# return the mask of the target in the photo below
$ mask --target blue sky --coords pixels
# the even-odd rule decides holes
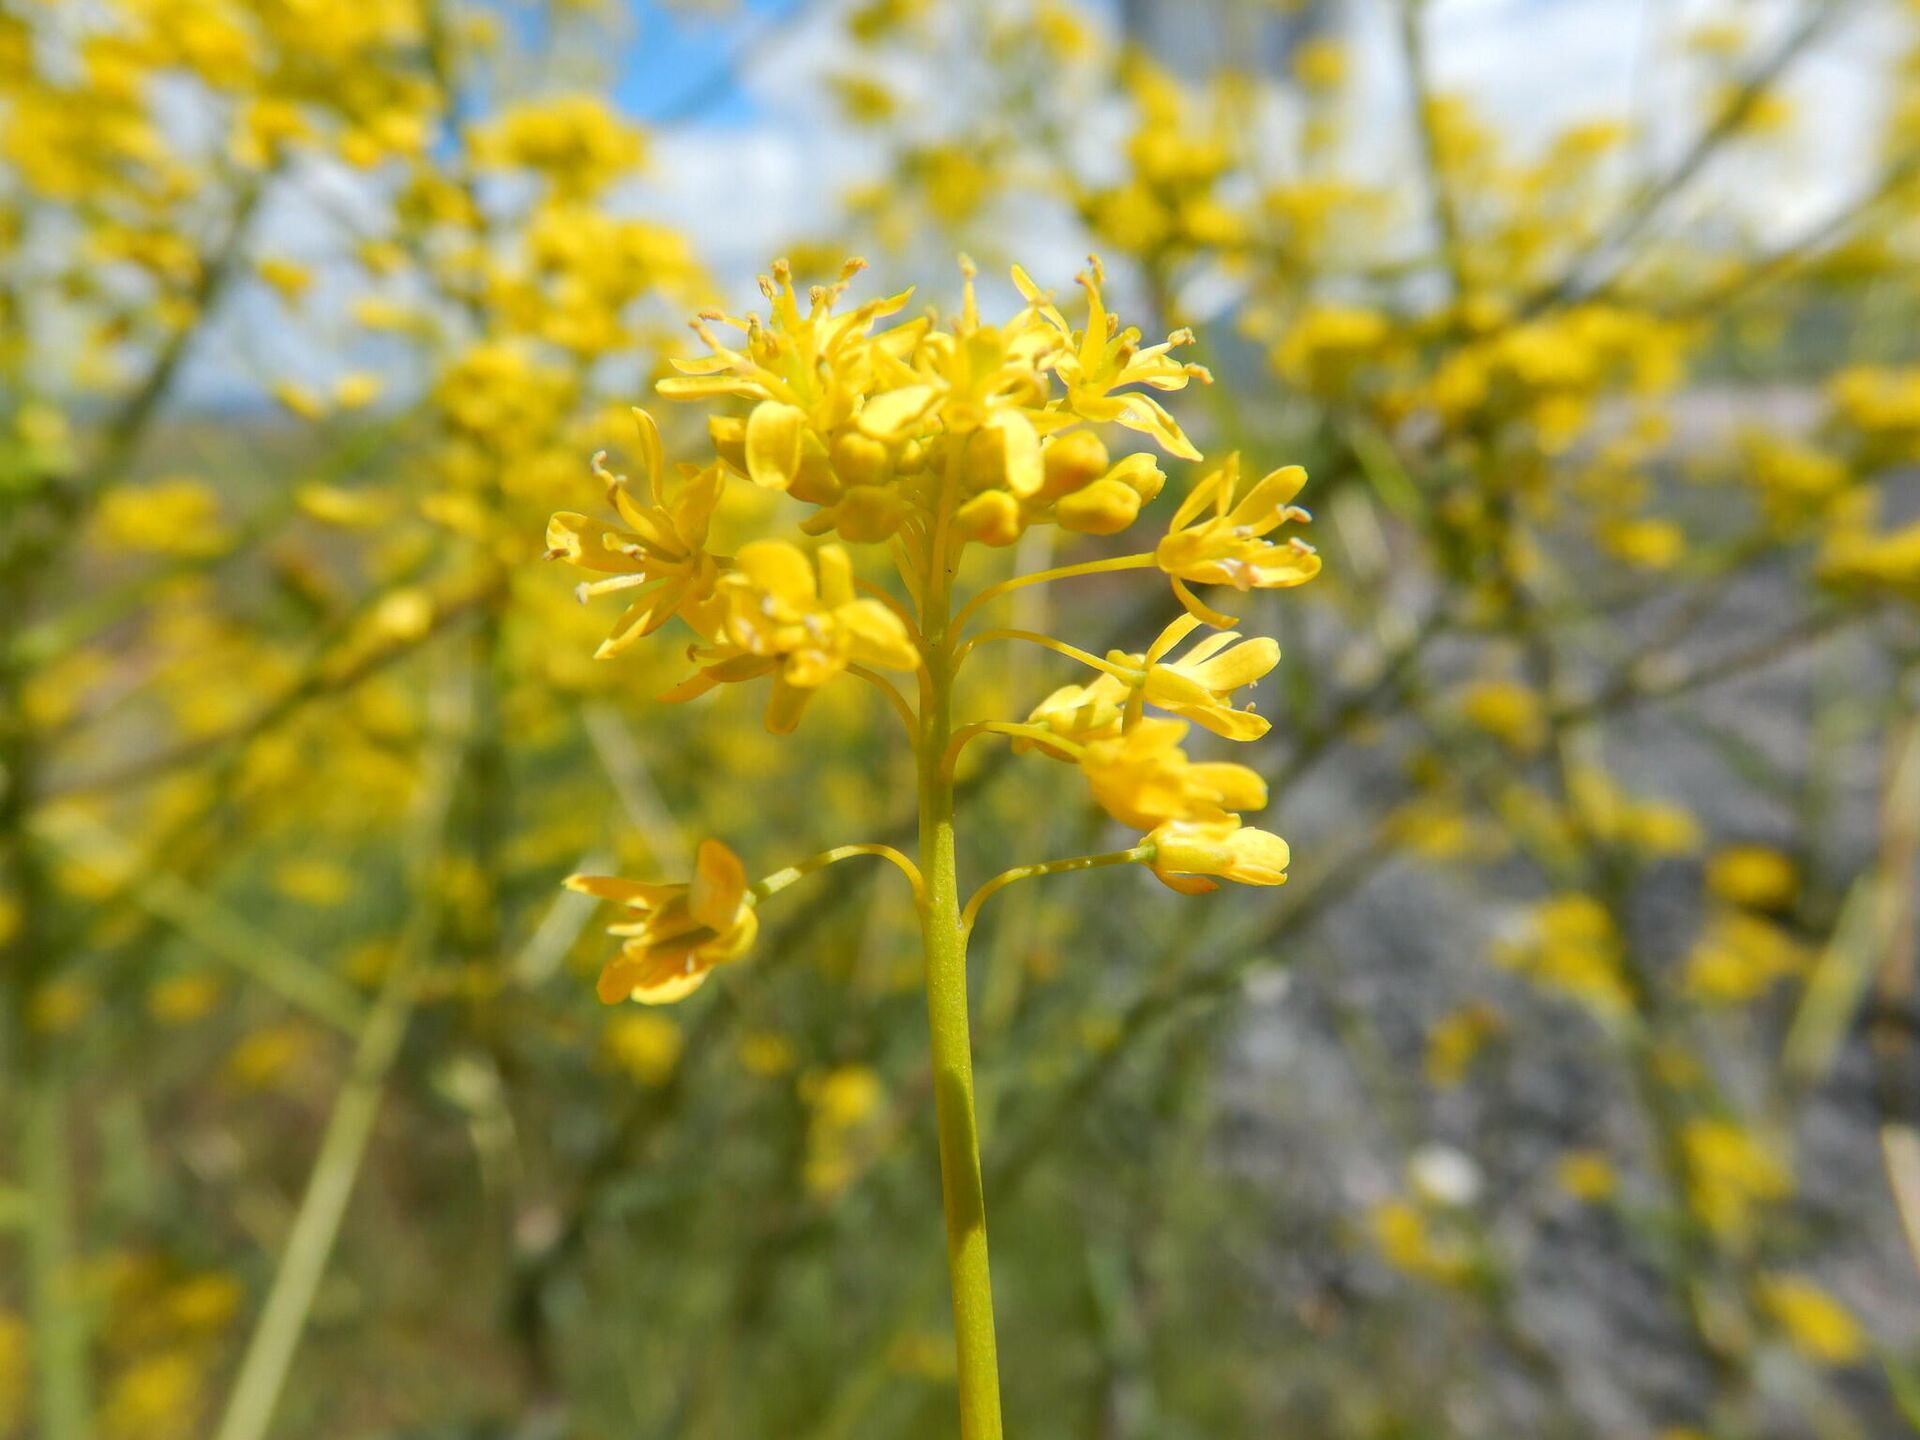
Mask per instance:
[[[767,29],[806,6],[808,0],[738,0],[736,6],[711,14],[657,0],[631,0],[632,39],[619,67],[614,92],[620,104],[637,117],[654,122],[662,118],[696,118],[699,124],[716,128],[743,127],[764,118],[752,98],[738,83],[732,61]]]

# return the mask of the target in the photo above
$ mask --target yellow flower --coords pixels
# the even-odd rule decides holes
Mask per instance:
[[[741,548],[735,567],[718,581],[712,605],[690,620],[713,642],[690,652],[704,668],[661,698],[669,702],[685,701],[721,683],[735,683],[771,673],[776,677],[766,712],[766,726],[776,734],[792,731],[813,693],[853,663],[907,671],[917,667],[920,659],[902,619],[879,600],[856,596],[850,559],[840,546],[825,546],[818,553],[818,577],[801,548],[784,541],[764,539]]]
[[[1014,282],[1029,305],[1068,345],[1053,362],[1053,369],[1068,389],[1068,408],[1081,418],[1098,423],[1116,423],[1151,437],[1169,453],[1189,461],[1202,458],[1170,414],[1151,396],[1138,392],[1116,395],[1112,391],[1138,383],[1163,392],[1183,389],[1195,377],[1210,384],[1211,377],[1204,367],[1174,360],[1170,351],[1193,340],[1191,331],[1175,330],[1163,344],[1140,348],[1141,332],[1135,327],[1123,327],[1105,308],[1101,292],[1104,276],[1098,258],[1091,258],[1089,270],[1076,277],[1088,294],[1089,314],[1084,330],[1073,331],[1049,299],[1018,266],[1013,269]]]
[[[1920,601],[1920,522],[1883,534],[1849,530],[1835,535],[1820,555],[1818,577],[1827,584],[1842,588],[1885,589],[1912,600]]]
[[[1695,1212],[1711,1230],[1728,1241],[1741,1242],[1750,1234],[1759,1207],[1788,1198],[1792,1192],[1792,1175],[1773,1149],[1733,1120],[1702,1118],[1688,1122],[1681,1135],[1690,1181],[1690,1202]]]
[[[1202,622],[1190,614],[1170,623],[1140,660],[1138,689],[1146,703],[1196,723],[1225,738],[1249,742],[1266,734],[1271,726],[1266,719],[1231,704],[1233,691],[1255,684],[1275,667],[1281,655],[1276,641],[1263,637],[1232,644],[1241,637],[1231,631],[1205,636],[1178,661],[1163,658]],[[1123,667],[1132,665],[1134,657],[1115,657]]]
[[[1187,586],[1228,584],[1241,591],[1296,586],[1313,578],[1321,568],[1320,558],[1310,545],[1294,536],[1283,544],[1263,538],[1283,522],[1309,520],[1308,512],[1290,503],[1306,480],[1305,471],[1296,465],[1269,473],[1236,501],[1240,470],[1237,453],[1202,480],[1175,513],[1168,533],[1155,550],[1156,564],[1173,579],[1173,589],[1192,616],[1224,630],[1238,622],[1206,607]]]
[[[711,595],[719,574],[718,563],[704,550],[712,515],[722,492],[722,473],[717,465],[682,475],[676,485],[664,484],[662,451],[657,427],[648,413],[635,409],[648,485],[661,503],[639,503],[627,492],[625,477],[607,475],[596,462],[596,471],[607,480],[608,498],[629,529],[617,529],[573,512],[556,512],[547,527],[548,558],[562,558],[584,569],[609,574],[608,579],[583,583],[578,590],[583,601],[597,595],[635,588],[639,591],[596,653],[599,658],[609,658]]]
[[[312,272],[308,267],[282,257],[264,257],[256,263],[256,270],[261,280],[276,292],[282,302],[291,307],[297,306],[312,285]]]
[[[106,544],[128,550],[186,556],[216,555],[231,544],[231,535],[221,521],[219,500],[214,491],[199,480],[173,476],[148,485],[112,487],[103,494],[95,519],[99,536]]]
[[[1714,915],[1689,955],[1684,976],[1685,990],[1694,998],[1708,1003],[1737,1004],[1759,998],[1782,979],[1801,973],[1807,967],[1808,953],[1778,926],[1758,917],[1736,911]]]
[[[1564,991],[1603,1016],[1619,1015],[1631,1008],[1631,996],[1621,970],[1621,939],[1605,907],[1594,897],[1575,891],[1551,897],[1534,908],[1525,939],[1496,946],[1494,960],[1544,985]]]
[[[677,1067],[684,1045],[684,1037],[679,1027],[664,1016],[645,1011],[619,1013],[609,1023],[602,1039],[605,1052],[612,1062],[642,1084],[656,1087],[665,1084]]]
[[[576,875],[565,881],[569,889],[622,904],[636,919],[608,928],[608,933],[625,939],[620,951],[603,969],[596,990],[602,1002],[611,1004],[629,998],[644,1004],[667,1004],[680,1000],[701,986],[714,966],[740,959],[752,946],[759,924],[741,862],[722,842],[707,839],[698,849],[694,881],[683,884],[651,884],[612,877]]]
[[[1490,680],[1475,684],[1466,691],[1461,700],[1461,713],[1470,724],[1494,737],[1517,755],[1530,755],[1537,752],[1545,742],[1547,730],[1545,709],[1540,694],[1530,687],[1513,680]]]
[[[1213,877],[1248,885],[1275,886],[1286,883],[1290,851],[1285,839],[1258,829],[1239,826],[1235,820],[1171,821],[1156,827],[1145,840],[1154,849],[1150,865],[1157,877],[1171,888],[1185,894],[1205,893],[1218,888]]]
[[[1191,616],[1181,616],[1167,627],[1143,655],[1112,651],[1101,664],[1102,673],[1087,685],[1062,687],[1051,694],[1029,714],[1029,724],[1044,725],[1077,745],[1118,732],[1125,717],[1144,703],[1194,722],[1225,738],[1248,742],[1268,733],[1269,721],[1232,703],[1233,691],[1256,683],[1279,662],[1278,643],[1263,637],[1233,645],[1241,637],[1231,632],[1207,636],[1176,662],[1164,657],[1202,622]],[[1029,738],[1017,742],[1018,749],[1033,747],[1063,759],[1068,752]]]
[[[1785,1274],[1764,1275],[1756,1285],[1761,1303],[1794,1348],[1816,1362],[1837,1367],[1855,1363],[1866,1354],[1867,1340],[1861,1326],[1849,1310],[1822,1287],[1802,1277]]]
[[[1114,676],[1104,673],[1086,685],[1068,685],[1055,690],[1029,713],[1027,724],[1046,727],[1070,743],[1082,746],[1093,740],[1116,736],[1120,731],[1129,690]],[[1030,737],[1015,738],[1013,749],[1018,753],[1033,748],[1056,759],[1071,760],[1073,752]]]
[[[1121,736],[1093,741],[1081,753],[1080,764],[1096,802],[1119,822],[1146,831],[1175,820],[1229,820],[1239,811],[1263,808],[1267,799],[1266,782],[1252,769],[1233,763],[1192,763],[1179,745],[1189,727],[1181,721],[1146,718]]]
[[[1760,845],[1734,845],[1722,849],[1708,860],[1705,873],[1707,887],[1713,894],[1733,904],[1759,910],[1778,911],[1791,904],[1797,888],[1797,876],[1793,861],[1780,851]]]
[[[561,196],[574,197],[592,194],[641,163],[645,150],[642,134],[618,115],[599,96],[578,93],[511,105],[473,134],[473,150],[483,162],[496,167],[532,170],[545,176]]]

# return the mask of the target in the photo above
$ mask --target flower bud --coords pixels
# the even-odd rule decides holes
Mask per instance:
[[[1055,499],[1079,490],[1107,471],[1109,462],[1107,448],[1091,430],[1076,430],[1057,436],[1043,450],[1044,480],[1041,493],[1043,498]]]
[[[1010,494],[999,490],[986,490],[961,506],[954,514],[954,524],[961,534],[971,540],[994,546],[1010,545],[1018,539],[1024,527],[1019,505]]]
[[[835,528],[841,537],[853,543],[872,543],[887,539],[898,530],[906,514],[906,504],[892,486],[860,484],[849,486],[835,511]]]
[[[1156,828],[1146,839],[1155,849],[1150,865],[1162,882],[1184,893],[1199,893],[1216,888],[1214,878],[1246,884],[1270,886],[1284,884],[1291,851],[1285,841],[1271,833],[1227,821],[1170,821]]]
[[[810,444],[802,447],[800,455],[800,469],[794,474],[793,483],[787,487],[787,494],[806,505],[830,505],[840,498],[840,476],[833,474],[833,467],[827,463],[827,458]]]
[[[1165,483],[1165,476],[1154,457],[1149,452],[1138,452],[1123,458],[1109,471],[1105,478],[1125,483],[1137,493],[1143,503],[1150,501],[1159,494]]]
[[[856,431],[849,431],[834,441],[831,452],[832,465],[842,483],[848,486],[877,486],[889,479],[889,451],[883,443]]]
[[[1059,500],[1055,508],[1058,522],[1062,527],[1076,532],[1099,535],[1111,535],[1127,527],[1137,517],[1142,501],[1138,493],[1119,479],[1103,478]]]
[[[996,489],[1003,489],[1006,470],[1006,445],[1004,435],[998,431],[983,428],[975,430],[967,440],[962,456],[961,480],[968,493],[975,494]]]

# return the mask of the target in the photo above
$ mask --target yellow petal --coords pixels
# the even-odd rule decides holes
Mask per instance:
[[[1018,411],[999,410],[987,420],[987,428],[997,431],[1002,436],[1006,487],[1015,497],[1026,498],[1038,493],[1044,482],[1044,468],[1039,436],[1032,423]]]
[[[734,924],[746,887],[746,876],[742,863],[727,846],[718,840],[709,839],[702,842],[697,853],[695,875],[689,892],[688,911],[700,923],[717,932],[725,931]]]
[[[805,414],[796,407],[769,400],[755,407],[748,418],[745,440],[745,456],[750,480],[763,488],[781,491],[788,489],[799,469]]]
[[[876,439],[886,441],[904,438],[905,432],[923,416],[933,403],[936,393],[931,385],[919,384],[904,387],[877,395],[868,400],[861,412],[858,421],[861,431]]]
[[[799,606],[812,605],[818,598],[814,571],[803,551],[791,543],[777,540],[760,540],[742,547],[736,557],[736,566],[756,587],[777,598]]]

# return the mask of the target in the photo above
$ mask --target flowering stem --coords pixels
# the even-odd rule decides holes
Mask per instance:
[[[1126,669],[1067,643],[1032,631],[1010,628],[999,628],[982,632],[959,645],[953,653],[952,664],[956,668],[976,646],[993,640],[1018,640],[1040,646],[1077,661],[1094,669],[1126,679],[1129,673]]]
[[[967,743],[982,734],[997,734],[1026,739],[1078,758],[1084,749],[1082,745],[1062,737],[1045,725],[995,721],[979,721],[960,727],[953,732],[942,757],[942,768],[950,779],[956,767],[959,756]]]
[[[847,669],[848,673],[872,685],[881,691],[905,727],[910,742],[916,734],[916,722],[911,707],[903,695],[886,677],[866,666],[857,664],[848,664]]]
[[[965,933],[960,922],[957,887],[953,780],[944,759],[952,737],[951,696],[955,659],[949,640],[950,567],[940,531],[930,547],[922,610],[927,701],[922,710],[917,751],[920,864],[925,880],[922,926],[949,1278],[952,1295],[962,1440],[1002,1440],[998,1371],[981,1166],[975,1111],[968,1012]]]
[[[919,868],[897,849],[885,844],[869,843],[843,845],[822,852],[768,875],[748,888],[757,901],[768,898],[801,879],[842,860],[862,856],[872,856],[885,859],[901,871],[911,885],[917,905],[924,904],[924,885]]]
[[[952,633],[959,633],[980,607],[1003,596],[1033,585],[1069,578],[1153,567],[1156,562],[1152,552],[1134,554],[1052,568],[1016,576],[983,589],[961,607],[949,628]]]
[[[1126,864],[1149,862],[1157,847],[1144,843],[1125,850],[1108,852],[1010,868],[984,883],[967,902],[961,917],[962,933],[969,935],[985,902],[1001,890],[1018,881],[1037,877]]]

